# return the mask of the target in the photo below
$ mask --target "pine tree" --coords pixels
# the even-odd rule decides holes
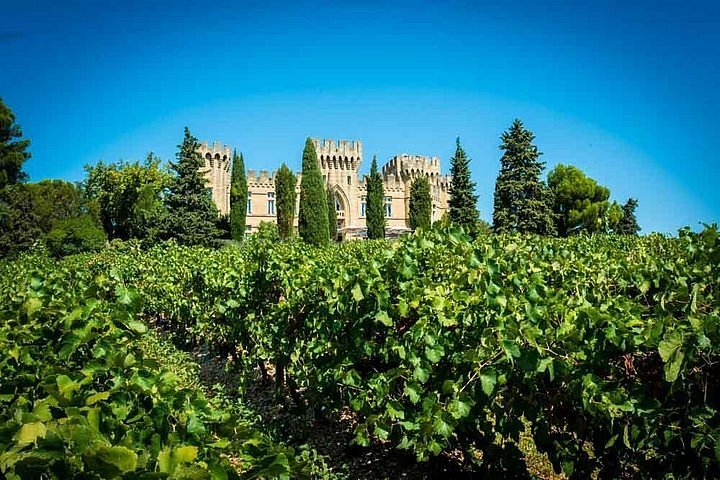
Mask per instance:
[[[248,198],[248,188],[243,155],[238,156],[234,150],[233,155],[231,179],[230,192],[230,223],[231,239],[238,241],[242,240],[245,234],[246,228],[247,202]]]
[[[427,229],[431,226],[432,202],[430,191],[430,185],[428,177],[424,176],[420,176],[413,180],[410,191],[409,210],[409,227],[414,230],[418,228]]]
[[[324,184],[320,170],[315,146],[311,139],[307,137],[302,159],[302,172],[299,211],[299,235],[305,242],[315,245],[326,245],[329,241],[327,202]]]
[[[504,132],[501,137],[503,143],[499,148],[505,152],[501,159],[501,169],[496,181],[494,199],[493,225],[496,232],[524,232],[548,235],[555,235],[554,216],[551,209],[548,191],[540,176],[545,164],[538,159],[541,154],[533,144],[534,134],[523,127],[522,121],[516,119],[508,131]]]
[[[633,198],[629,198],[623,207],[622,206],[623,215],[615,229],[615,232],[619,234],[630,235],[637,235],[640,230],[635,214],[635,211],[638,205],[638,201]]]
[[[329,236],[331,241],[336,241],[338,232],[337,227],[337,214],[335,200],[335,195],[332,188],[328,188],[327,193],[328,216],[329,232]]]
[[[449,198],[448,203],[450,220],[455,224],[463,227],[470,231],[473,231],[479,218],[479,215],[476,207],[477,201],[477,195],[475,195],[475,184],[471,179],[469,167],[469,159],[461,146],[459,138],[457,138],[455,156],[451,158],[451,181],[449,191]]]
[[[296,177],[288,167],[283,163],[277,173],[275,179],[275,188],[277,204],[276,215],[279,235],[281,239],[285,239],[290,238],[293,234],[293,227],[294,213],[296,198]]]
[[[373,156],[370,173],[366,180],[366,190],[367,194],[366,207],[366,216],[367,238],[372,239],[385,238],[385,222],[384,190],[382,178],[377,168],[376,156]]]
[[[199,143],[186,126],[182,144],[178,145],[177,162],[170,162],[170,168],[177,174],[170,183],[169,191],[166,202],[170,218],[165,237],[175,237],[179,243],[189,245],[201,244],[206,245],[214,244],[219,234],[215,225],[218,213],[206,181],[200,170],[204,167],[204,162],[198,151]]]
[[[0,96],[0,188],[27,180],[27,175],[22,169],[23,163],[30,158],[31,154],[26,151],[30,143],[29,139],[21,140],[13,140],[22,137],[22,131],[20,126],[15,123],[15,115],[5,104]]]

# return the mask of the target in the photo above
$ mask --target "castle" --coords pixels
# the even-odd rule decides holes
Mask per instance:
[[[358,174],[363,158],[363,147],[361,141],[312,139],[315,146],[322,175],[326,185],[334,194],[338,226],[338,236],[340,240],[362,238],[366,236],[365,212],[366,204],[366,179]],[[437,220],[447,211],[450,180],[449,176],[440,174],[440,160],[436,157],[402,154],[392,157],[382,168],[381,173],[384,187],[385,201],[386,237],[395,237],[410,230],[408,220],[411,181],[420,176],[425,176],[430,180],[432,203],[432,222]],[[203,171],[212,192],[212,198],[221,214],[228,214],[230,210],[230,166],[232,159],[230,147],[216,142],[211,146],[203,142],[198,151],[205,160]],[[250,233],[257,230],[261,221],[276,223],[275,172],[249,170],[247,174],[248,194],[246,229]],[[301,176],[298,172],[296,190],[297,198],[294,221],[296,228]]]

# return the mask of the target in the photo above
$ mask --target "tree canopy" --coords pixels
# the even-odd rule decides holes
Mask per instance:
[[[414,179],[411,184],[409,204],[409,217],[408,222],[411,229],[415,230],[419,228],[427,229],[431,226],[432,206],[432,200],[430,190],[430,183],[428,177],[423,175]]]
[[[460,139],[456,138],[456,153],[451,159],[451,167],[450,172],[451,178],[449,192],[448,208],[450,220],[455,224],[463,227],[472,232],[479,217],[477,207],[477,201],[478,197],[475,193],[475,182],[472,181],[469,166],[469,159],[460,143]]]
[[[307,243],[315,245],[326,245],[329,241],[328,211],[325,187],[318,161],[316,150],[312,140],[307,137],[302,158],[302,172],[299,211],[299,235]]]
[[[27,180],[27,175],[22,168],[25,161],[29,159],[32,155],[27,150],[30,144],[30,140],[20,138],[23,136],[21,127],[16,122],[15,116],[11,109],[6,105],[0,96],[0,188]]]
[[[382,177],[378,170],[376,157],[373,156],[371,167],[370,174],[366,179],[366,216],[367,238],[372,239],[379,239],[385,237],[385,210],[384,189]]]
[[[247,204],[248,198],[248,188],[243,156],[241,152],[239,157],[235,151],[233,153],[230,190],[230,226],[231,238],[236,241],[244,238],[246,227]]]
[[[619,221],[614,231],[619,234],[630,235],[637,235],[640,230],[640,228],[635,215],[635,211],[638,205],[638,201],[634,198],[629,198],[626,203],[622,207],[622,217]]]
[[[283,162],[275,177],[275,189],[277,205],[276,214],[278,231],[280,239],[286,239],[293,236],[293,224],[295,213],[295,207],[297,198],[296,189],[297,179],[291,170]]]
[[[522,232],[549,235],[555,235],[555,224],[547,188],[540,177],[545,164],[539,158],[541,154],[533,143],[535,136],[531,131],[525,128],[520,120],[516,119],[510,128],[502,134],[500,149],[504,152],[501,158],[501,168],[495,184],[493,222],[493,226],[496,232]]]

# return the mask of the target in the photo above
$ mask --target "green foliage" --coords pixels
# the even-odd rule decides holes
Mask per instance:
[[[0,97],[0,189],[7,185],[11,185],[27,180],[27,175],[22,169],[24,162],[28,160],[32,155],[27,150],[30,143],[29,139],[20,140],[23,134],[20,126],[15,123],[15,115]]]
[[[619,234],[628,235],[637,235],[640,230],[635,214],[635,211],[638,205],[637,199],[629,198],[626,203],[622,207],[622,218],[618,221],[614,231]]]
[[[230,191],[230,225],[231,239],[238,241],[244,239],[246,230],[247,203],[248,201],[248,188],[243,156],[241,152],[239,157],[235,151],[233,155]]]
[[[109,238],[129,239],[134,238],[156,240],[165,227],[166,216],[162,196],[164,191],[169,185],[171,176],[160,165],[160,159],[150,152],[144,162],[120,162],[108,164],[85,165],[87,176],[83,184],[84,192],[88,199],[98,203],[101,222]]]
[[[720,236],[715,226],[697,234],[684,230],[679,238],[584,236],[560,239],[513,235],[480,236],[472,242],[464,232],[434,228],[391,244],[381,241],[351,242],[333,250],[254,237],[242,247],[216,251],[168,246],[137,257],[119,257],[106,264],[142,285],[142,297],[152,299],[146,311],[165,320],[182,339],[238,349],[235,366],[249,376],[259,364],[274,365],[279,388],[304,396],[307,403],[325,410],[352,408],[359,416],[355,442],[363,446],[375,439],[412,451],[421,459],[466,446],[490,459],[487,469],[499,464],[521,475],[525,466],[515,445],[526,428],[540,451],[547,454],[557,470],[577,478],[623,478],[643,472],[671,473],[677,478],[715,478],[719,473],[715,450],[720,429],[718,405],[720,352],[719,297]]]
[[[329,232],[329,237],[331,241],[336,241],[338,233],[337,224],[337,215],[335,199],[335,194],[332,188],[328,188],[327,193],[328,216]]]
[[[93,210],[80,191],[74,184],[60,180],[45,180],[35,183],[10,185],[0,190],[0,257],[12,256],[29,248],[38,241],[55,226],[56,222],[77,217],[84,214],[92,214]]]
[[[46,235],[44,239],[49,251],[56,257],[60,257],[78,253],[96,251],[102,249],[106,244],[108,239],[106,234],[103,230],[90,215],[83,215],[78,217],[61,220],[56,223],[54,228]]]
[[[276,210],[277,226],[280,238],[285,239],[292,237],[293,233],[293,225],[295,214],[295,207],[297,198],[296,189],[297,179],[290,169],[283,163],[277,173],[275,179],[275,187],[277,206]]]
[[[579,169],[574,166],[558,164],[548,175],[548,185],[553,201],[553,211],[555,215],[557,234],[564,237],[575,233],[584,232],[592,233],[599,232],[608,232],[617,222],[622,214],[617,205],[609,203],[610,190],[600,185],[593,179],[587,176]]]
[[[329,241],[329,235],[327,203],[325,188],[314,144],[311,139],[307,137],[302,159],[302,174],[300,191],[299,214],[299,236],[307,243],[313,245],[326,245]]]
[[[533,133],[525,128],[520,120],[516,119],[508,130],[501,135],[502,143],[500,149],[504,151],[501,161],[501,168],[495,184],[493,222],[494,231],[501,233],[511,232],[532,233],[543,235],[552,235],[556,233],[549,192],[540,177],[545,164],[539,158],[541,154],[533,143],[535,137]]]
[[[409,204],[409,227],[414,230],[419,228],[424,229],[429,229],[431,224],[432,206],[432,200],[430,192],[430,184],[429,179],[425,176],[420,176],[413,180],[411,186]]]
[[[385,228],[386,224],[385,217],[385,209],[384,190],[382,177],[377,167],[376,157],[374,155],[371,165],[370,175],[366,177],[366,190],[367,194],[366,201],[366,215],[367,239],[383,239],[385,236]]]
[[[456,153],[451,159],[451,167],[450,171],[451,179],[448,204],[450,220],[455,224],[463,227],[468,231],[472,231],[479,217],[477,209],[477,196],[475,193],[475,182],[472,181],[469,166],[469,159],[460,144],[459,138],[456,138]]]
[[[171,180],[167,197],[165,202],[168,210],[168,220],[165,238],[175,238],[178,243],[188,245],[212,245],[216,243],[219,233],[215,226],[218,213],[205,179],[201,172],[204,162],[198,151],[199,143],[186,126],[183,141],[178,147],[177,162],[171,162],[170,167],[176,174]]]

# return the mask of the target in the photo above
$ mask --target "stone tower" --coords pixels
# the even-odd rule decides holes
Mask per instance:
[[[358,171],[362,163],[363,148],[361,141],[317,139],[312,139],[315,146],[320,167],[326,187],[334,192],[338,225],[338,231],[342,232],[346,227],[356,224],[360,213],[357,207],[357,200],[360,195],[359,186]]]
[[[405,222],[409,214],[409,201],[411,186],[414,179],[420,176],[424,176],[428,178],[431,190],[432,208],[432,222],[439,220],[447,210],[449,195],[450,176],[442,175],[440,171],[440,161],[438,157],[431,157],[420,155],[399,154],[393,157],[383,166],[382,172],[385,188],[395,189],[404,193]]]
[[[200,145],[198,151],[203,158],[205,162],[202,172],[207,180],[212,192],[212,198],[222,216],[230,213],[230,172],[232,157],[231,150],[228,145],[221,146],[220,142],[216,142],[211,146],[206,142]]]

